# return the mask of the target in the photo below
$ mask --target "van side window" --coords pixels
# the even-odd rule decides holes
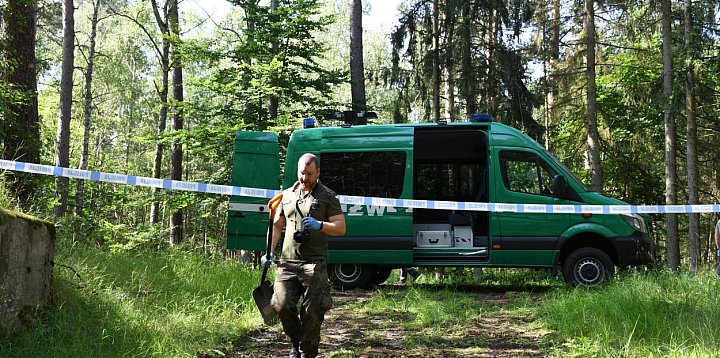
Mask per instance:
[[[516,192],[551,196],[553,187],[553,178],[557,173],[545,162],[535,154],[530,152],[516,151],[500,151],[500,165],[501,173],[504,184],[507,189]]]
[[[402,194],[406,165],[406,153],[401,151],[388,151],[384,152],[347,152],[321,153],[320,158],[321,182],[338,194],[345,195],[393,198],[399,198]]]
[[[465,201],[474,201],[478,200],[478,193],[480,190],[480,182],[483,180],[481,176],[481,165],[477,163],[415,163],[416,180],[415,185],[415,199],[435,199]]]

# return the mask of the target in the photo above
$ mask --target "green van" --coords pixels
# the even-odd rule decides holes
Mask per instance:
[[[284,178],[281,182],[278,137],[272,133],[242,131],[237,133],[231,185],[253,188],[275,189],[286,188],[295,183],[298,157],[307,152],[318,155],[321,169],[320,180],[340,195],[353,197],[356,204],[342,204],[348,226],[345,237],[328,237],[330,278],[336,286],[343,289],[367,287],[384,282],[394,268],[414,266],[439,266],[541,268],[562,272],[566,282],[572,285],[595,286],[609,279],[615,268],[649,263],[651,245],[646,217],[634,213],[614,214],[572,211],[548,212],[549,204],[573,207],[580,205],[627,205],[621,201],[590,191],[546,150],[520,131],[493,121],[485,114],[467,122],[372,125],[350,125],[301,129],[292,133],[285,160]],[[268,222],[267,199],[233,196],[230,201],[228,223],[228,249],[264,251]],[[357,197],[403,199],[406,207],[384,206],[382,200],[363,200]],[[493,210],[465,210],[471,203],[489,203]],[[514,204],[531,204],[523,210],[510,210]]]

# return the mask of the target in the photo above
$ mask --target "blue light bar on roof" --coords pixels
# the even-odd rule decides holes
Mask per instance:
[[[303,128],[314,128],[315,126],[314,118],[312,117],[307,117],[303,119]]]
[[[491,122],[493,121],[491,115],[487,113],[477,113],[470,116],[470,122]]]

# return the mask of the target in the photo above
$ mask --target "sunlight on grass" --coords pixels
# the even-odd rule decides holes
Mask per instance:
[[[397,327],[406,332],[401,341],[403,349],[414,352],[438,346],[459,356],[486,353],[492,338],[486,328],[534,330],[537,338],[525,337],[543,349],[542,355],[561,357],[717,357],[720,332],[716,327],[720,319],[720,282],[708,271],[694,277],[666,272],[621,271],[612,282],[596,289],[568,288],[558,279],[547,276],[547,272],[534,270],[485,270],[482,283],[473,282],[470,270],[452,269],[441,283],[428,271],[418,283],[406,286],[382,285],[367,299],[347,302],[353,313],[349,320],[376,319],[379,327]],[[50,351],[53,357],[189,357],[215,349],[231,352],[236,349],[232,343],[263,324],[250,294],[259,282],[260,272],[232,260],[215,259],[179,252],[110,253],[92,248],[60,248],[56,257],[55,280],[56,295],[53,307],[37,313],[34,329],[13,337],[0,336],[0,357],[47,356]],[[327,353],[327,357],[352,357],[364,347],[345,348]],[[369,335],[365,345],[381,345],[384,335]],[[504,327],[510,321],[514,327]]]
[[[457,292],[450,289],[442,289],[438,291],[422,287],[409,287],[405,289],[379,289],[373,297],[367,301],[353,304],[355,309],[359,313],[382,315],[411,333],[403,339],[403,345],[407,347],[445,345],[449,342],[464,341],[463,345],[482,346],[481,340],[477,338],[472,339],[465,337],[467,325],[475,325],[478,319],[488,312],[496,311],[497,307],[490,305],[478,299],[477,294]]]
[[[619,355],[627,357],[656,357],[679,356],[708,357],[717,356],[720,331],[715,328],[720,320],[720,283],[708,272],[692,277],[682,274],[672,274],[668,272],[652,273],[640,273],[630,272],[618,277],[610,284],[595,290],[575,289],[554,291],[544,299],[539,311],[544,323],[559,334],[562,345],[555,350],[556,356],[600,356]]]
[[[73,268],[77,274],[66,268],[56,268],[55,279],[57,290],[55,307],[43,313],[41,320],[50,324],[14,338],[9,343],[0,346],[0,356],[41,356],[50,349],[55,357],[104,356],[160,356],[165,357],[194,356],[196,352],[215,348],[261,323],[250,294],[259,280],[259,273],[233,261],[211,260],[189,254],[137,253],[109,253],[91,249],[84,249],[78,252],[59,252],[56,262]]]

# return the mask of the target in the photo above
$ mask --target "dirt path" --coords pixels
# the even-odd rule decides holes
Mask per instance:
[[[404,328],[402,315],[393,315],[358,313],[354,308],[371,298],[375,291],[365,291],[358,290],[342,292],[333,291],[334,307],[327,315],[322,330],[320,357],[541,357],[540,340],[542,334],[539,330],[528,325],[529,319],[515,317],[501,310],[511,301],[505,292],[473,292],[478,298],[499,309],[484,315],[477,320],[474,325],[461,328],[462,334],[452,333],[438,337],[433,337],[420,341],[406,341],[407,336],[418,333]],[[230,357],[288,357],[290,346],[279,324],[271,326],[264,326],[235,342],[236,351],[226,355]]]

